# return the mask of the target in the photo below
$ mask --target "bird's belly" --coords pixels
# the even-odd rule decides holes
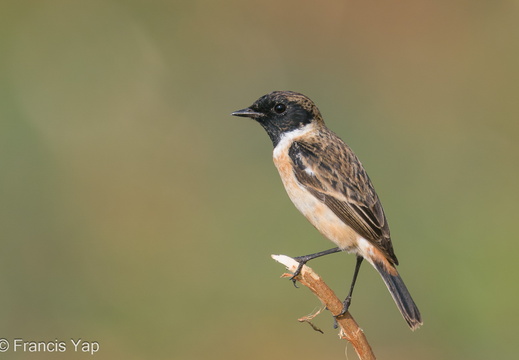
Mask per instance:
[[[286,190],[290,198],[296,207],[310,222],[320,233],[333,242],[340,248],[347,251],[357,252],[359,239],[361,238],[355,231],[336,216],[331,209],[301,186],[297,181],[290,166],[285,166],[286,162],[280,160],[275,158],[274,161],[277,167]]]

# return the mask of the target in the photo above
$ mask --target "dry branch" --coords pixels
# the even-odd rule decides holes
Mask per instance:
[[[360,360],[374,360],[375,356],[370,346],[364,333],[348,311],[342,316],[337,318],[337,323],[340,328],[339,334],[340,338],[348,340],[354,348]],[[301,284],[309,288],[320,300],[332,314],[339,314],[342,310],[343,304],[335,294],[311,268],[305,265],[302,269],[301,273],[296,278]],[[284,255],[272,255],[273,259],[286,266],[288,270],[294,272],[297,268],[298,262],[292,258]],[[285,273],[281,277],[292,277],[292,274]]]

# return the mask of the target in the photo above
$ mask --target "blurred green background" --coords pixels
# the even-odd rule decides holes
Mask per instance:
[[[0,338],[42,341],[81,339],[100,342],[96,359],[274,359],[355,358],[352,347],[338,339],[328,312],[314,320],[325,332],[324,336],[295,320],[319,307],[316,297],[278,277],[285,269],[268,257],[272,254],[302,255],[331,247],[291,205],[271,160],[271,142],[257,123],[228,115],[273,90],[295,90],[310,96],[319,106],[328,125],[353,148],[366,167],[385,206],[402,275],[424,315],[424,328],[410,332],[374,269],[363,266],[351,309],[380,359],[514,359],[519,290],[517,216],[519,161],[519,3],[515,1],[270,1],[13,1],[3,0],[0,7]],[[343,297],[347,292],[355,257],[340,254],[310,264]],[[30,354],[10,349],[0,357],[11,359],[83,358],[68,343],[67,352]]]

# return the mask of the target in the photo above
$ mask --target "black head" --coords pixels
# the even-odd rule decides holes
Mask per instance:
[[[313,122],[319,124],[323,123],[319,110],[309,98],[302,94],[289,91],[276,91],[261,97],[249,107],[232,113],[232,115],[252,118],[261,124],[268,134],[275,147],[283,134],[303,127]]]

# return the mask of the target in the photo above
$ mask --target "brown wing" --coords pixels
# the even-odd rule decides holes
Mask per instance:
[[[361,163],[349,147],[339,138],[331,132],[322,132],[312,141],[295,141],[289,149],[289,155],[294,164],[295,175],[300,184],[332,210],[342,221],[355,230],[358,234],[378,247],[392,263],[398,264],[391,242],[389,228],[382,206],[370,180]]]

